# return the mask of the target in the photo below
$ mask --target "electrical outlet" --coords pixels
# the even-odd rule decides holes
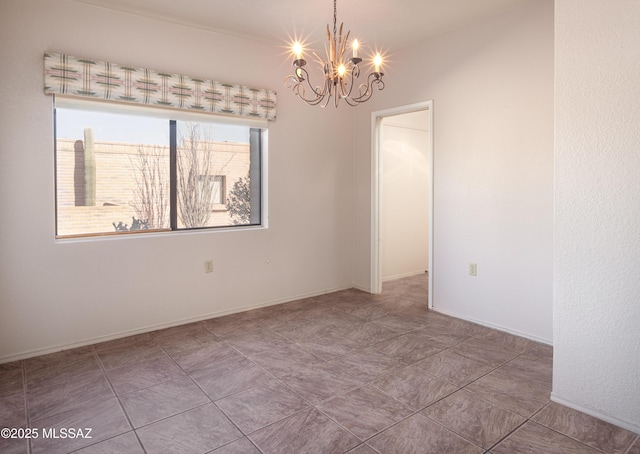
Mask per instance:
[[[213,271],[213,261],[211,260],[206,260],[204,263],[204,269],[205,273],[212,273]]]
[[[475,263],[469,263],[469,275],[473,276],[477,276],[477,264]]]

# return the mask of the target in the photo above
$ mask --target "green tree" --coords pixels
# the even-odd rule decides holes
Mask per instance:
[[[232,222],[236,225],[243,225],[250,224],[250,215],[251,211],[250,196],[250,178],[248,174],[247,177],[238,179],[234,184],[232,189],[229,193],[226,206],[228,210]]]

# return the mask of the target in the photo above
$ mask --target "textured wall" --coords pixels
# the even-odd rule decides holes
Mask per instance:
[[[640,73],[640,3],[636,0],[556,0],[555,24],[555,216],[554,239],[554,399],[640,432]]]

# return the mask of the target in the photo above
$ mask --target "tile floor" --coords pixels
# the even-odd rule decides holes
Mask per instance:
[[[38,439],[0,439],[1,453],[201,453],[232,454],[370,453],[505,454],[532,453],[581,453],[640,454],[638,435],[550,402],[552,353],[551,347],[426,310],[426,274],[386,283],[380,297],[349,290],[135,336],[12,363],[0,365],[0,426],[38,429]],[[73,436],[63,437],[63,429],[82,429]]]

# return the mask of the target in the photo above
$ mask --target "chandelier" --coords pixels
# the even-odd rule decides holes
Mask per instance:
[[[288,75],[285,79],[285,86],[292,89],[293,93],[298,96],[309,105],[320,105],[324,107],[330,103],[332,96],[334,105],[338,107],[340,100],[344,99],[347,104],[355,106],[370,99],[375,88],[382,90],[385,86],[382,78],[384,74],[380,70],[382,58],[379,52],[373,58],[374,71],[368,75],[365,82],[358,85],[358,79],[360,75],[360,64],[363,60],[358,56],[359,44],[356,38],[351,43],[352,57],[346,59],[347,48],[349,40],[350,30],[343,37],[343,23],[337,29],[337,0],[334,0],[333,33],[332,35],[327,24],[327,35],[326,56],[324,60],[315,52],[311,52],[323,70],[323,85],[312,85],[306,66],[307,62],[303,57],[303,46],[298,40],[293,44],[292,49],[295,58],[293,62],[294,74]]]

